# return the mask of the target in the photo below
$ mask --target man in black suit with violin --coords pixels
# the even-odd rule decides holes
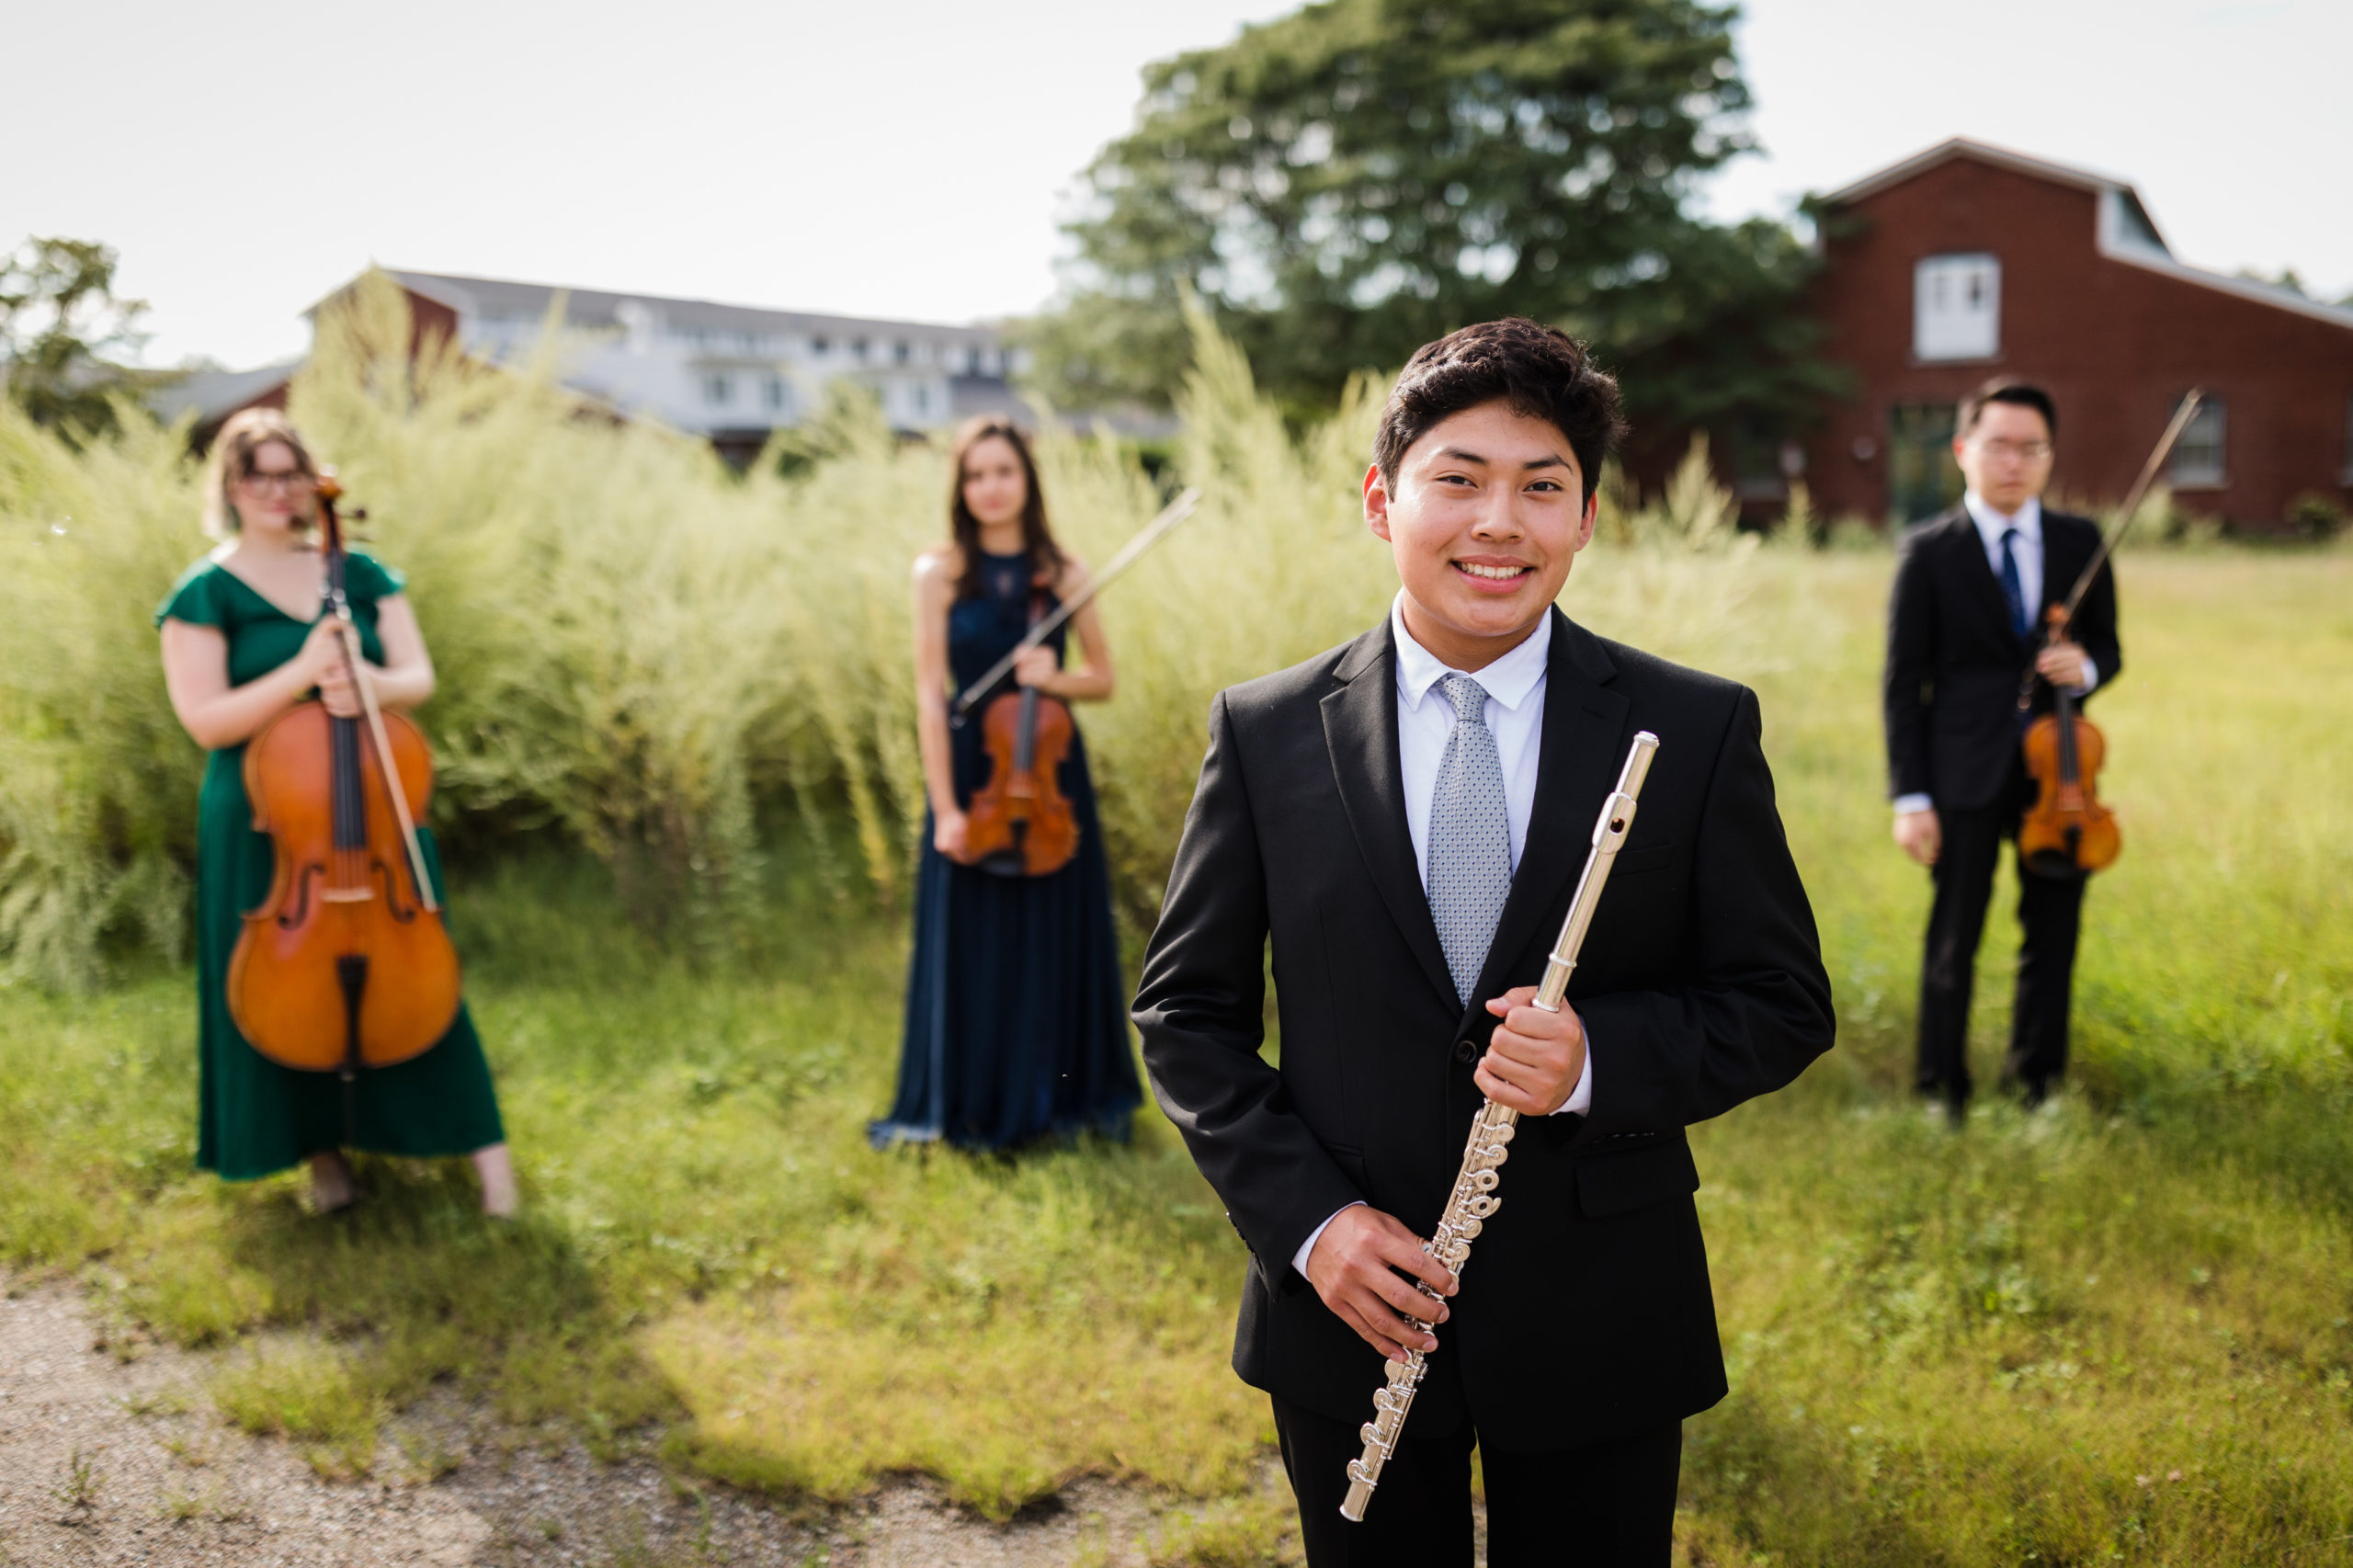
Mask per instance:
[[[1968,485],[1962,505],[1905,533],[1893,587],[1883,699],[1896,844],[1932,872],[1935,886],[1920,988],[1916,1086],[1961,1121],[1972,1090],[1966,1049],[1973,968],[2003,838],[2013,838],[2035,792],[2025,767],[2020,738],[2030,717],[2052,710],[2054,685],[2081,699],[2115,678],[2120,667],[2114,577],[2104,565],[2075,611],[2071,640],[2046,645],[2041,631],[2050,607],[2063,604],[2100,546],[2099,528],[2089,519],[2043,510],[2040,498],[2052,474],[2057,420],[2053,402],[2040,387],[1998,379],[1968,396],[1959,406],[1953,451]],[[2011,1032],[2002,1079],[2029,1108],[2041,1102],[2066,1066],[2071,983],[2086,878],[2038,875],[2020,861],[2018,916],[2023,930]],[[2021,712],[2018,694],[2031,674],[2032,705]]]
[[[1468,1568],[1472,1557],[1470,1466],[1474,1444],[1484,1466],[1490,1563],[1667,1564],[1684,1420],[1726,1392],[1685,1128],[1789,1082],[1833,1040],[1831,998],[1810,909],[1781,832],[1753,692],[1593,634],[1553,608],[1574,556],[1592,538],[1596,477],[1620,428],[1617,388],[1572,338],[1524,320],[1469,326],[1416,352],[1384,408],[1363,494],[1368,526],[1389,545],[1403,585],[1386,617],[1346,646],[1222,693],[1134,1010],[1155,1092],[1250,1250],[1233,1366],[1271,1400],[1310,1564]],[[1596,818],[1638,730],[1662,741],[1560,1013],[1529,1005],[1586,859]],[[1421,1250],[1447,1200],[1483,1096],[1524,1114],[1462,1283]],[[1384,1369],[1411,1347],[1436,1353],[1362,1524],[1337,1512]],[[1270,938],[1280,1028],[1279,1064],[1262,1058],[1265,955]],[[1438,1318],[1428,1336],[1402,1314]]]

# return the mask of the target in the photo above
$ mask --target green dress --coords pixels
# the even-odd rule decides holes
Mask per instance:
[[[233,1179],[253,1179],[292,1165],[310,1153],[345,1144],[344,1089],[337,1074],[287,1069],[256,1052],[235,1028],[226,995],[226,974],[245,911],[261,905],[272,889],[273,841],[255,830],[243,777],[243,744],[210,753],[199,797],[197,894],[199,1048],[198,1165]],[[468,1012],[462,1006],[449,1032],[433,1048],[404,1063],[360,1073],[356,1101],[356,1147],[408,1156],[460,1155],[505,1140],[488,1066]],[[231,685],[248,684],[298,654],[313,625],[290,617],[235,574],[207,558],[184,574],[155,616],[220,629],[226,641]],[[347,556],[347,593],[369,660],[383,658],[377,626],[379,602],[402,591],[401,576],[356,551]],[[438,897],[442,876],[431,834],[418,830]]]

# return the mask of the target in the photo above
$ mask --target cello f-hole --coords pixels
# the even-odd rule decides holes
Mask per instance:
[[[277,924],[282,929],[296,929],[307,920],[311,902],[310,892],[312,880],[324,873],[324,868],[314,862],[302,866],[294,881],[294,902],[292,907],[278,915]]]
[[[404,903],[398,888],[398,877],[394,868],[380,858],[372,861],[373,875],[381,881],[387,911],[394,920],[404,925],[414,922],[419,912],[417,904]]]

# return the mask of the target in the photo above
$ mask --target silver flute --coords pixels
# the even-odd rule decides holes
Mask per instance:
[[[1533,1005],[1549,1012],[1558,1012],[1608,875],[1634,817],[1639,795],[1660,740],[1648,731],[1636,733],[1615,790],[1605,801],[1592,835],[1590,851],[1566,918],[1551,954]],[[1495,1193],[1521,1113],[1488,1099],[1473,1119],[1459,1174],[1434,1234],[1422,1248],[1459,1278],[1470,1255],[1472,1244],[1501,1205]],[[1386,1460],[1393,1453],[1427,1366],[1423,1351],[1412,1349],[1404,1362],[1387,1362],[1387,1385],[1375,1392],[1375,1418],[1362,1426],[1363,1453],[1347,1466],[1350,1486],[1339,1511],[1351,1521],[1362,1521]],[[1407,1324],[1421,1334],[1431,1333],[1431,1323],[1408,1317]],[[1444,1299],[1418,1279],[1415,1287],[1436,1302]]]

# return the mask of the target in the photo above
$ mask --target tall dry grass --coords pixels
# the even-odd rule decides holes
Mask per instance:
[[[367,510],[366,545],[404,572],[442,679],[421,717],[439,760],[436,823],[473,847],[519,833],[551,832],[606,860],[640,918],[717,943],[758,901],[763,838],[789,817],[814,838],[836,892],[890,903],[903,887],[924,801],[915,733],[907,566],[943,533],[949,460],[938,445],[898,442],[867,404],[842,403],[802,442],[817,460],[731,474],[701,443],[646,424],[615,425],[561,389],[562,334],[518,373],[484,370],[447,351],[411,358],[411,323],[398,290],[378,278],[323,319],[315,357],[291,390],[290,414]],[[163,697],[148,611],[201,550],[194,468],[176,433],[131,416],[119,440],[78,453],[3,410],[0,416],[0,953],[16,972],[85,986],[133,939],[170,952],[181,947],[199,754],[178,734]],[[1382,388],[1360,381],[1333,419],[1295,439],[1236,350],[1201,321],[1198,368],[1182,398],[1181,477],[1205,490],[1202,511],[1104,601],[1121,689],[1085,720],[1098,740],[1105,832],[1123,909],[1150,918],[1188,796],[1209,699],[1220,687],[1313,655],[1376,620],[1394,585],[1385,550],[1359,523],[1358,492]],[[1736,613],[1781,567],[1730,528],[1731,506],[1697,451],[1657,506],[1640,511],[1612,483],[1604,543],[1572,579],[1566,603],[1597,629],[1704,662],[1746,663],[1795,632]],[[1159,487],[1117,447],[1050,428],[1039,442],[1043,482],[1062,537],[1084,557],[1103,561],[1158,507]]]

